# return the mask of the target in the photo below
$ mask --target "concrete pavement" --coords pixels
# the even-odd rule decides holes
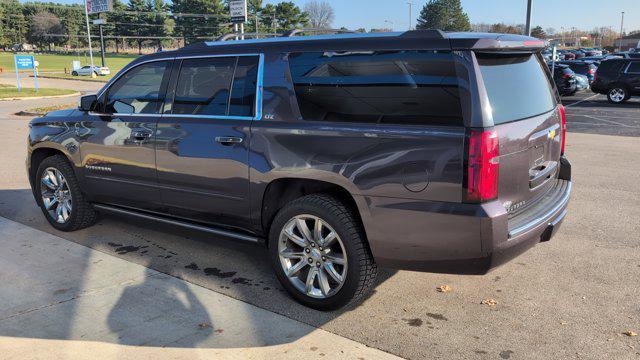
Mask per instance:
[[[202,358],[311,358],[392,359],[396,357],[345,338],[257,307],[185,281],[86,247],[0,217],[0,281],[4,286],[0,294],[0,346],[3,358],[65,358],[108,358],[150,358],[165,357],[185,359]]]

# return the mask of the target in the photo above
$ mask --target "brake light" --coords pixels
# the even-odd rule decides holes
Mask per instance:
[[[565,79],[569,79],[571,76],[570,74],[566,74],[566,73],[561,76]]]
[[[484,129],[469,129],[467,135],[468,149],[466,167],[466,185],[465,202],[481,202],[491,200],[497,197],[498,193],[499,157],[499,142],[497,132],[492,129],[488,130]]]
[[[595,69],[591,68],[589,70],[589,74],[595,74]]]
[[[562,104],[558,105],[558,110],[561,120],[561,154],[564,154],[565,150],[566,130],[567,130],[566,113],[565,108]]]

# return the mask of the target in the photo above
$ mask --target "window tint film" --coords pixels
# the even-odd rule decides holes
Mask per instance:
[[[301,113],[304,119],[313,120],[347,122],[363,122],[384,124],[441,125],[461,126],[463,121],[455,66],[451,52],[429,51],[388,51],[378,52],[367,51],[363,52],[323,52],[295,53],[290,55],[290,64],[293,81]]]
[[[170,61],[159,61],[145,64],[135,67],[122,76],[109,88],[107,98],[106,107],[105,111],[109,113],[131,113],[150,114],[159,113],[163,102],[163,92],[169,77],[170,67]]]
[[[239,57],[234,77],[231,93],[229,115],[234,116],[253,116],[254,114],[257,81],[258,65],[258,57],[252,57],[244,56]]]
[[[230,89],[236,62],[236,57],[230,57],[228,58],[211,58],[191,59],[183,60],[176,88],[173,104],[173,114],[181,114],[220,115],[226,115]]]
[[[476,53],[477,58],[492,109],[494,124],[499,124],[522,119],[548,112],[555,108],[556,103],[552,86],[539,59],[533,54],[523,54],[519,55],[507,54],[492,54]]]
[[[627,70],[628,73],[640,73],[640,61],[632,61],[629,66]]]

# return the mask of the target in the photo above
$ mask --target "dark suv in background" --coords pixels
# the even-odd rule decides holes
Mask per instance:
[[[609,101],[613,103],[622,103],[634,96],[640,96],[640,59],[611,59],[602,62],[595,74],[595,79],[591,86],[592,91],[602,94],[606,94]]]
[[[27,169],[35,198],[52,227],[68,232],[93,225],[98,211],[149,219],[267,246],[276,277],[295,299],[315,309],[335,309],[363,296],[374,282],[377,266],[462,274],[483,274],[540,242],[550,240],[565,216],[571,190],[570,166],[564,155],[566,123],[564,111],[540,53],[545,44],[533,38],[513,35],[412,31],[401,33],[351,34],[209,42],[138,58],[116,75],[97,95],[83,96],[79,109],[53,112],[30,123]]]

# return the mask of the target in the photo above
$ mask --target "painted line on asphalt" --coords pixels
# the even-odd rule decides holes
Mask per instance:
[[[596,94],[589,97],[583,99],[571,104],[565,106],[567,107],[571,107],[583,102],[587,101],[591,99],[600,95],[601,94]]]
[[[593,119],[599,121],[611,124],[611,125],[615,125],[623,127],[631,128],[636,129],[640,129],[640,126],[633,126],[609,120],[604,119],[589,115],[582,115],[582,116]]]

